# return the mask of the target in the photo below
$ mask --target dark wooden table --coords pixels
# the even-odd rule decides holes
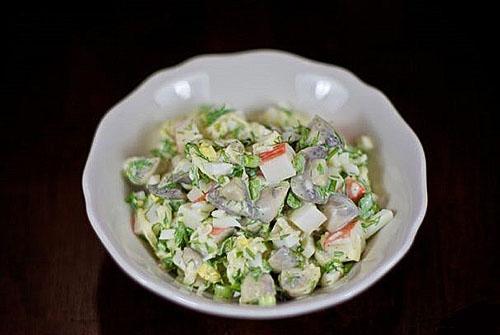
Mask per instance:
[[[378,1],[363,5],[357,1],[330,2],[328,7],[310,1],[308,5],[274,4],[247,1],[215,5],[207,3],[174,3],[157,6],[136,5],[128,7],[67,3],[67,7],[42,5],[18,7],[3,13],[8,39],[2,41],[5,60],[2,64],[2,108],[1,113],[2,157],[0,165],[1,204],[0,263],[0,334],[179,334],[183,333],[226,334],[323,334],[328,333],[449,334],[477,331],[487,335],[499,330],[498,212],[498,169],[494,163],[498,154],[498,138],[493,126],[493,108],[487,100],[498,93],[487,82],[492,76],[486,46],[497,42],[488,34],[495,24],[492,12],[482,6]],[[264,321],[233,320],[199,314],[170,303],[143,289],[119,269],[95,236],[86,216],[81,187],[82,171],[96,126],[106,111],[153,72],[201,53],[237,51],[255,48],[277,48],[346,67],[386,93],[422,141],[427,157],[429,204],[426,217],[410,252],[393,270],[369,290],[342,305],[316,313],[286,320]]]

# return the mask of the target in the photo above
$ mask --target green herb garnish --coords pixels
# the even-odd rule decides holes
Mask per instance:
[[[286,202],[289,207],[293,209],[297,209],[297,208],[301,207],[302,204],[300,200],[294,193],[290,191],[286,199]]]

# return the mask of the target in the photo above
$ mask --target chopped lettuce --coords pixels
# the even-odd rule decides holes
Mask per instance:
[[[203,121],[205,126],[210,126],[222,116],[235,110],[228,108],[224,105],[218,107],[214,106],[202,106],[200,109],[201,118]]]

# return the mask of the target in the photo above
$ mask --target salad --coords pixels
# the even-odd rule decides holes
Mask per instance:
[[[160,128],[161,140],[148,156],[127,158],[122,171],[134,189],[126,199],[133,210],[133,231],[147,242],[162,268],[174,275],[179,282],[200,294],[207,293],[216,299],[237,300],[242,304],[274,305],[278,301],[309,295],[319,286],[330,286],[340,280],[362,256],[366,241],[393,218],[393,212],[379,207],[368,176],[368,152],[374,147],[370,138],[362,135],[356,146],[348,145],[329,123],[317,115],[308,120],[302,115],[282,106],[272,107],[248,118],[241,112],[225,106],[203,105],[190,115],[166,121]]]

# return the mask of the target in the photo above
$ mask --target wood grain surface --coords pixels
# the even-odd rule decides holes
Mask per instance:
[[[134,5],[74,3],[52,6],[45,3],[32,6],[23,3],[4,11],[3,47],[1,131],[3,152],[0,167],[1,200],[0,263],[0,334],[407,334],[499,333],[498,193],[497,136],[493,115],[497,108],[488,102],[497,95],[488,46],[495,44],[493,11],[478,3],[448,4],[377,1],[368,2],[350,1],[296,4],[247,1],[222,3],[208,1]],[[424,222],[409,253],[390,273],[362,294],[341,305],[309,315],[282,320],[266,321],[232,320],[200,314],[165,301],[139,286],[119,269],[98,240],[87,219],[81,186],[82,171],[95,129],[105,112],[153,72],[202,53],[240,51],[255,48],[276,48],[346,67],[385,93],[421,139],[427,158],[429,205]]]

